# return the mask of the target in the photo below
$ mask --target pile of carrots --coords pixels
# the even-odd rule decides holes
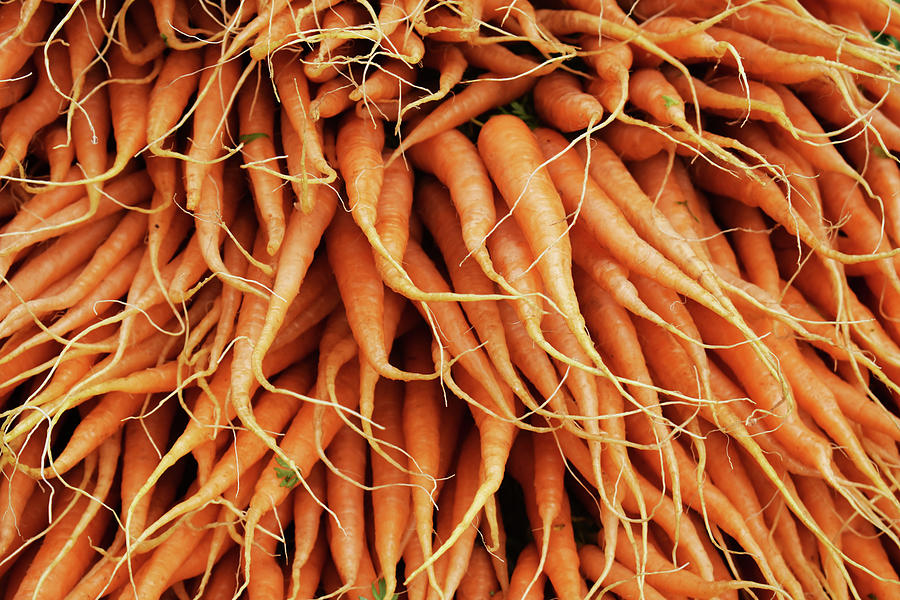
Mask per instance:
[[[485,599],[888,599],[900,596],[900,7],[891,0],[385,0],[278,0],[216,3],[173,0],[9,0],[0,6],[0,599]]]

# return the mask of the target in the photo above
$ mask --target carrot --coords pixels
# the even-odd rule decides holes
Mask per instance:
[[[90,496],[82,496],[77,499],[73,509],[64,514],[43,543],[13,597],[15,600],[27,598],[58,598],[75,583],[90,565],[93,549],[91,541],[102,537],[112,513],[102,505],[112,485],[118,462],[120,447],[118,438],[102,445],[98,455],[98,464],[95,486]]]
[[[426,225],[440,248],[454,288],[478,295],[491,295],[494,291],[493,284],[475,263],[467,260],[467,250],[464,244],[461,227],[447,193],[437,182],[426,180],[418,186],[416,195],[419,211]],[[537,404],[516,373],[510,359],[497,305],[490,301],[462,303],[462,307],[485,347],[490,358],[502,379],[528,407],[534,409]],[[415,153],[422,145],[410,150]],[[441,139],[442,135],[433,139]]]
[[[457,597],[461,600],[473,600],[494,597],[497,593],[501,593],[500,587],[492,567],[490,556],[482,546],[476,545],[473,551],[468,567],[460,584]]]
[[[462,442],[456,464],[455,484],[450,502],[441,505],[451,510],[450,521],[458,527],[465,526],[465,530],[446,554],[441,586],[431,596],[451,598],[456,596],[460,585],[466,576],[477,538],[480,519],[478,515],[472,520],[466,520],[466,513],[479,487],[479,473],[474,469],[465,466],[480,464],[480,441],[477,429],[472,429]]]
[[[422,375],[408,373],[389,364],[381,316],[384,311],[384,287],[375,267],[370,248],[353,224],[353,220],[344,210],[335,215],[326,236],[329,262],[334,270],[354,336],[367,360],[381,375],[391,379],[407,380],[413,377],[421,379]]]
[[[63,95],[68,93],[72,85],[67,53],[61,44],[46,46],[44,52],[38,54],[35,67],[38,71],[38,82],[28,97],[12,106],[0,126],[0,141],[5,149],[0,161],[0,175],[6,176],[12,174],[25,158],[29,145],[37,132],[43,127],[54,121],[63,105]]]
[[[655,41],[658,47],[680,60],[704,58],[718,60],[730,50],[728,44],[716,40],[708,34],[701,30],[697,31],[692,21],[683,17],[662,15],[642,23],[641,28],[647,37]],[[653,56],[648,64],[642,66],[657,67],[662,60],[660,56]]]
[[[778,95],[770,88],[764,84],[754,80],[743,82],[736,77],[720,77],[713,81],[705,82],[693,77],[688,79],[680,71],[665,68],[664,73],[668,81],[673,85],[680,96],[690,103],[697,103],[704,111],[736,119],[758,120],[777,123],[786,130],[793,133],[799,124],[792,122],[786,113],[784,105]]]
[[[5,284],[0,290],[0,315],[4,318],[21,303],[34,299],[40,293],[46,289],[48,285],[66,273],[74,273],[79,265],[89,258],[94,251],[116,226],[123,216],[119,214],[113,214],[93,223],[91,227],[84,230],[79,230],[61,235],[39,254],[29,258],[13,276],[6,280]]]
[[[416,101],[407,107],[404,111],[426,103],[441,100],[462,80],[468,61],[464,54],[456,45],[448,44],[435,44],[429,46],[423,57],[423,63],[425,67],[439,71],[438,89],[421,99]]]
[[[606,110],[613,116],[617,116],[621,114],[628,98],[629,76],[629,71],[633,62],[633,53],[627,43],[589,34],[585,34],[580,37],[580,44],[584,52],[584,59],[592,68],[597,76],[589,81],[586,87],[587,92],[597,98]],[[607,127],[622,123],[609,118],[610,123]]]
[[[169,585],[179,569],[180,563],[186,560],[201,543],[206,529],[217,523],[229,509],[211,504],[174,526],[172,531],[152,553],[150,557],[117,596],[117,600],[129,600],[133,598],[152,597],[157,599]],[[252,488],[252,482],[257,479],[264,463],[257,463],[243,473],[241,478],[233,484],[223,496],[223,500],[231,503],[239,509],[245,507]],[[233,579],[237,570],[232,573]],[[201,580],[201,588],[205,582]]]
[[[502,286],[506,291],[515,292],[495,270],[484,243],[489,238],[496,221],[491,180],[486,167],[475,146],[460,131],[450,130],[423,141],[409,150],[409,156],[415,166],[435,175],[448,189],[459,216],[463,240],[468,251],[488,277]]]
[[[274,120],[275,104],[270,88],[264,84],[257,70],[257,77],[242,88],[238,95],[239,130],[244,164],[248,169],[251,182],[251,188],[261,223],[267,235],[267,253],[273,257],[281,245],[285,232],[284,201],[282,187],[283,181],[276,175],[279,171],[274,142]]]
[[[146,398],[145,407],[150,409],[125,425],[120,492],[123,512],[127,511],[140,488],[154,469],[162,449],[168,444],[170,431],[175,417],[176,407],[174,402],[161,400],[155,404],[151,398]],[[138,533],[143,530],[151,508],[152,497],[145,497],[136,514],[137,518],[132,521],[133,528],[132,533]]]
[[[544,592],[546,577],[539,567],[539,552],[533,543],[529,543],[518,555],[510,580],[510,584],[506,594],[507,598],[518,600],[536,600],[544,597]]]
[[[293,207],[289,216],[282,248],[278,261],[278,267],[272,287],[273,291],[265,317],[265,321],[254,344],[251,360],[255,375],[260,379],[260,368],[263,358],[271,347],[278,331],[284,323],[290,307],[304,288],[303,284],[308,277],[315,281],[314,252],[333,217],[338,203],[337,194],[329,186],[314,186],[315,203],[309,213],[305,214],[297,207]]]
[[[0,336],[4,337],[19,327],[24,321],[40,317],[49,312],[67,309],[71,306],[98,284],[100,279],[111,271],[115,262],[121,260],[141,241],[146,230],[147,220],[146,216],[140,213],[130,213],[121,220],[113,231],[109,233],[104,243],[99,246],[91,259],[77,277],[63,293],[32,300],[16,307],[0,322]]]
[[[0,557],[4,557],[11,548],[18,535],[23,517],[29,512],[27,508],[32,502],[31,498],[36,495],[37,481],[16,469],[16,463],[21,462],[31,467],[36,467],[43,458],[43,448],[35,435],[35,439],[28,440],[18,449],[14,462],[3,465],[3,478],[0,482],[0,498],[4,498],[4,507],[0,515]]]
[[[166,41],[159,35],[154,22],[153,8],[143,3],[129,3],[116,15],[114,25],[118,36],[119,46],[125,58],[129,63],[137,65],[144,65],[154,60],[162,54],[168,46]],[[126,12],[130,8],[132,13]],[[137,46],[133,50],[132,45]]]
[[[252,538],[257,521],[267,512],[280,504],[289,493],[284,483],[291,481],[283,475],[286,463],[295,475],[308,473],[312,467],[321,458],[319,452],[324,451],[344,424],[342,417],[329,405],[329,409],[325,409],[320,403],[314,403],[312,419],[305,413],[302,418],[295,418],[282,438],[279,447],[288,460],[283,459],[280,468],[273,458],[268,462],[255,486],[247,514],[247,523],[245,527],[245,539],[249,542]],[[349,365],[347,369],[342,369],[338,375],[335,396],[340,410],[353,410],[358,402],[358,369],[357,365]],[[320,377],[318,396],[324,397]]]
[[[309,111],[310,101],[308,85],[299,61],[292,60],[288,54],[283,52],[273,55],[271,66],[279,100],[292,127],[300,138],[302,151],[308,162],[324,176],[322,183],[331,183],[338,175],[323,156],[322,141],[318,132],[310,119]],[[300,196],[301,206],[307,207],[305,198]]]
[[[571,132],[583,130],[599,124],[603,115],[603,106],[595,97],[584,92],[577,78],[568,73],[557,71],[540,78],[534,89],[535,110],[540,118],[558,130],[564,132]]]
[[[284,574],[277,556],[277,546],[280,540],[284,535],[284,530],[290,523],[289,519],[292,503],[285,502],[278,509],[267,514],[259,525],[266,531],[263,540],[254,543],[250,558],[254,576],[246,582],[248,598],[254,600],[280,597],[284,597]]]
[[[656,548],[654,544],[649,543],[642,547],[642,557],[646,557],[646,564],[638,565],[635,560],[634,553],[630,551],[628,541],[620,531],[616,559],[621,565],[636,573],[642,574],[650,585],[661,593],[700,598],[725,597],[737,598],[736,590],[747,585],[747,582],[735,581],[707,581],[683,567],[676,566]]]
[[[217,373],[193,408],[193,418],[180,436],[161,459],[149,481],[139,492],[139,496],[146,494],[152,488],[152,483],[181,458],[200,446],[210,438],[209,429],[215,430],[223,423],[234,416],[234,408],[230,403],[223,406],[230,381],[230,356]],[[264,364],[264,373],[272,374],[301,359],[313,349],[316,339],[304,340],[290,344],[280,352],[273,353]],[[221,484],[219,477],[205,481],[206,489],[201,488],[201,494],[190,498],[172,509],[172,514],[179,515],[205,505],[204,495],[208,494],[207,490]],[[150,535],[169,521],[161,518],[146,528],[142,535],[134,541],[133,547],[139,547]],[[222,492],[219,490],[212,493],[211,499]]]
[[[841,537],[841,547],[846,556],[851,556],[858,560],[858,565],[850,565],[849,570],[858,593],[864,597],[890,597],[900,586],[900,578],[891,564],[875,530],[870,524],[864,521],[849,508],[845,502],[839,502],[836,506],[844,525]]]
[[[291,589],[296,591],[304,581],[304,572],[308,564],[312,565],[316,564],[317,557],[324,553],[325,544],[319,543],[319,534],[323,500],[325,496],[325,476],[324,467],[321,463],[317,463],[306,477],[308,489],[298,490],[294,493],[293,511],[294,533],[294,553],[291,568]]]
[[[0,111],[16,104],[30,92],[35,82],[36,76],[33,71],[29,70],[26,66],[21,69],[9,79],[5,80],[4,84],[0,90]]]
[[[526,56],[515,53],[501,44],[478,44],[468,43],[462,46],[461,51],[466,61],[469,65],[477,67],[493,73],[499,76],[512,78],[533,75],[543,75],[550,71],[554,68],[552,64],[545,64],[539,63]]]
[[[151,192],[150,180],[143,170],[117,179],[108,185],[104,195],[95,207],[87,197],[69,204],[43,219],[42,226],[19,232],[17,227],[11,228],[17,234],[10,236],[10,242],[0,252],[0,272],[6,272],[12,264],[17,253],[38,243],[79,228],[86,223],[93,223],[128,206],[138,205],[147,199]],[[23,225],[32,219],[21,219]]]
[[[498,78],[490,73],[481,76],[458,94],[445,101],[413,127],[402,139],[400,144],[388,160],[388,165],[414,145],[443,132],[450,130],[487,111],[507,103],[521,96],[531,89],[535,82],[534,77],[518,77],[511,79]]]
[[[379,66],[373,74],[366,74],[360,85],[350,93],[349,99],[353,101],[373,102],[389,99],[402,97],[408,93],[410,88],[415,82],[416,70],[404,61],[391,59]]]
[[[707,274],[697,266],[698,258],[688,243],[679,241],[679,236],[672,226],[647,198],[641,215],[634,207],[635,198],[647,197],[621,163],[601,141],[591,146],[601,151],[587,165],[597,173],[586,178],[584,163],[569,149],[560,135],[545,129],[538,129],[536,135],[545,157],[550,160],[548,170],[555,184],[559,188],[565,209],[588,227],[595,238],[629,269],[649,277],[664,280],[666,284],[724,315],[734,315],[725,307],[719,307],[721,300],[713,295],[717,287],[710,281],[706,289]],[[601,174],[601,165],[611,166],[623,179],[610,182],[611,172],[605,172],[604,190],[597,183]],[[677,259],[678,266],[647,243],[646,238],[665,249],[670,256]],[[649,215],[658,226],[639,222]],[[626,187],[632,190],[627,200],[624,193]],[[690,268],[684,274],[677,266]],[[637,226],[637,231],[631,227],[629,221]],[[686,275],[695,275],[696,280]]]
[[[320,580],[323,571],[323,567],[327,558],[327,549],[325,544],[321,543],[314,543],[309,558],[300,569],[298,579],[299,583],[292,585],[290,598],[305,598],[314,596],[319,588]]]
[[[603,552],[596,546],[588,544],[580,548],[578,553],[584,574],[588,579],[595,580],[595,587],[602,585],[624,599],[662,600],[667,598],[674,600],[674,596],[668,595],[664,596],[656,588],[641,580],[641,575],[635,573],[620,563],[614,562],[606,575],[602,566]]]
[[[612,367],[625,378],[644,385],[634,385],[632,394],[638,408],[649,420],[649,426],[634,427],[635,418],[627,419],[633,424],[623,423],[621,418],[614,417],[615,413],[605,413],[611,424],[605,428],[624,441],[626,428],[632,440],[644,445],[658,448],[660,461],[667,463],[668,474],[671,478],[673,503],[677,506],[681,506],[679,478],[670,438],[670,433],[665,426],[657,392],[652,388],[653,382],[644,358],[638,333],[622,307],[585,277],[583,272],[576,271],[576,288],[581,296],[587,301],[585,315],[590,330],[597,341],[598,347],[609,357]],[[699,338],[699,333],[693,328],[664,313],[674,325]],[[698,353],[689,351],[696,345],[688,342],[682,344],[690,356]],[[697,370],[710,368],[707,363],[698,361]],[[620,468],[625,467],[626,461],[620,456],[616,456]],[[626,408],[622,403],[615,407],[619,413],[624,413]],[[640,495],[636,490],[635,496],[640,503]],[[639,291],[641,278],[636,278]],[[708,376],[700,374],[701,381]]]
[[[324,83],[339,74],[343,55],[349,55],[353,42],[351,36],[347,35],[344,31],[359,27],[364,24],[369,16],[363,7],[353,4],[341,3],[328,9],[321,18],[321,29],[323,36],[316,49],[312,50],[304,62],[304,73],[310,81]]]
[[[422,562],[431,556],[434,502],[438,495],[443,474],[441,467],[443,463],[449,464],[450,458],[445,454],[452,454],[458,432],[458,421],[462,413],[457,404],[451,404],[453,410],[445,409],[439,385],[433,381],[412,381],[405,384],[402,414],[404,437],[409,458],[408,465],[411,488],[411,507],[415,530]],[[428,353],[425,336],[411,336],[404,346],[404,363],[407,369],[419,372],[434,368]],[[435,589],[439,585],[435,576],[434,568],[430,566],[427,570],[427,580]],[[429,430],[439,431],[437,443],[418,432]]]
[[[342,77],[335,77],[320,85],[317,90],[315,97],[311,100],[309,111],[310,117],[314,122],[336,116],[342,113],[353,105],[350,95],[354,89],[352,81],[349,81]]]
[[[328,521],[328,541],[333,560],[344,585],[352,585],[356,580],[365,542],[363,507],[364,493],[363,489],[366,465],[365,439],[349,428],[345,427],[340,429],[329,446],[328,457],[332,465],[326,473],[326,487],[328,507],[332,514]]]
[[[551,434],[534,434],[532,438],[533,464],[534,473],[533,477],[534,497],[541,526],[541,553],[538,570],[541,570],[546,561],[550,546],[551,533],[554,527],[554,523],[562,512],[565,494],[563,483],[565,472],[565,462]]]
[[[704,579],[714,580],[714,565],[702,540],[702,536],[691,520],[682,518],[682,511],[676,508],[670,499],[658,489],[655,484],[638,473],[638,480],[644,504],[653,507],[653,519],[666,533],[671,540],[677,541],[680,550],[686,554],[694,568]],[[566,458],[590,484],[596,488],[590,457],[586,444],[567,431],[561,430],[556,433],[558,443]],[[623,497],[623,505],[629,512],[638,513],[638,500],[626,492]]]
[[[404,454],[406,445],[404,439],[402,408],[404,396],[400,387],[387,381],[382,381],[380,386],[376,387],[375,409],[372,415],[374,422],[385,428],[377,435],[377,448],[371,439],[372,502],[374,525],[374,552],[385,581],[385,595],[391,597],[396,587],[396,568],[402,554],[403,546],[402,542],[409,525],[410,503],[409,476],[406,472]]]
[[[497,115],[490,118],[479,134],[478,147],[486,166],[526,239],[536,260],[536,266],[549,296],[579,342],[595,363],[603,370],[603,360],[592,351],[584,332],[584,322],[580,312],[571,273],[571,246],[566,233],[566,220],[562,201],[548,172],[539,168],[544,162],[540,146],[526,124],[513,115]],[[504,164],[513,156],[522,160],[514,168]]]
[[[900,239],[900,218],[893,203],[896,193],[895,183],[898,179],[898,169],[892,160],[883,156],[871,146],[871,139],[867,136],[846,141],[842,146],[854,167],[863,177],[870,187],[872,192],[869,202],[876,214],[884,218],[885,229],[892,239]]]
[[[192,211],[199,206],[203,187],[207,184],[212,166],[222,159],[228,137],[228,122],[227,117],[238,82],[241,78],[240,65],[235,61],[227,60],[221,62],[220,50],[215,46],[209,46],[204,53],[203,64],[216,66],[202,71],[200,76],[198,98],[193,120],[193,130],[184,169],[184,183],[186,194],[186,209]]]
[[[38,2],[29,2],[15,1],[5,5],[0,13],[0,29],[3,33],[4,39],[0,47],[0,80],[7,80],[23,66],[33,54],[35,46],[44,40],[44,35],[53,18],[53,10],[51,6]]]
[[[461,309],[457,304],[445,302],[421,303],[417,308],[437,331],[436,341],[441,351],[440,358],[435,359],[435,364],[442,372],[445,368],[444,348],[454,357],[458,359],[461,366],[480,382],[494,404],[494,414],[503,413],[506,417],[514,418],[513,405],[510,390],[497,380],[496,372],[478,345]],[[416,285],[430,291],[441,293],[448,291],[448,287],[442,276],[421,247],[413,239],[408,242],[405,258],[407,269]],[[449,374],[441,373],[446,380]]]
[[[490,396],[482,398],[485,389],[474,376],[462,370],[459,375],[461,389],[479,405],[479,409],[472,412],[480,434],[481,458],[479,469],[479,486],[463,517],[442,544],[408,579],[413,577],[448,551],[464,534],[472,521],[499,488],[502,482],[505,465],[517,431],[514,424],[491,415],[488,411],[499,412],[508,412],[512,407],[501,405]],[[497,536],[493,534],[492,539],[496,540]]]
[[[71,166],[74,155],[74,148],[68,139],[68,135],[62,126],[53,126],[46,132],[40,151],[45,157],[50,170],[50,181],[57,181],[63,179]]]
[[[538,505],[537,500],[539,482],[536,478],[535,468],[531,463],[536,455],[523,439],[514,447],[510,457],[509,470],[522,487],[528,519],[535,531],[540,531],[542,539],[547,539],[546,558],[544,564],[544,570],[558,597],[562,599],[573,598],[583,598],[587,596],[587,589],[582,578],[578,575],[579,563],[572,526],[569,503],[563,495],[559,496],[559,504],[556,510],[551,509],[555,514],[547,533],[542,532],[544,525],[541,514],[542,507]],[[544,509],[551,508],[549,503],[544,505]]]
[[[199,79],[202,56],[199,50],[182,50],[170,52],[166,57],[149,96],[147,110],[146,138],[151,152],[161,155],[162,145],[167,136],[177,128],[182,118],[182,113],[188,103],[190,97],[196,90]]]

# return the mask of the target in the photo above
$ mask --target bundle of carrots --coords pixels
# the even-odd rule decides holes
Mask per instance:
[[[280,0],[214,3],[153,0],[11,0],[0,5],[0,471],[0,599],[347,598],[354,600],[662,598],[886,599],[900,597],[900,170],[900,5],[888,0],[457,0]]]

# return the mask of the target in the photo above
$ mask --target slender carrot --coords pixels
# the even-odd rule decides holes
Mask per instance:
[[[337,194],[327,185],[314,187],[315,203],[309,213],[305,214],[297,207],[292,208],[288,221],[278,266],[272,288],[273,292],[269,301],[264,323],[254,344],[253,353],[251,358],[253,369],[259,379],[262,360],[274,341],[278,331],[282,326],[294,299],[300,294],[307,276],[315,280],[314,274],[311,269],[315,250],[334,215],[338,202]]]
[[[229,60],[222,61],[221,50],[213,44],[204,51],[203,64],[216,66],[201,71],[197,104],[193,119],[193,130],[184,169],[184,183],[186,194],[186,209],[193,211],[198,207],[204,186],[207,182],[212,166],[220,160],[225,153],[225,145],[228,138],[228,124],[227,117],[240,76],[240,66],[237,61]]]
[[[485,112],[518,98],[531,89],[535,82],[534,77],[518,77],[511,79],[503,79],[489,73],[481,76],[461,92],[443,103],[413,127],[403,138],[400,144],[387,162],[389,164],[414,145],[445,131],[452,129]]]
[[[42,53],[38,53],[35,67],[38,71],[38,82],[28,97],[12,106],[0,126],[0,141],[3,145],[5,151],[0,159],[0,175],[10,175],[20,166],[28,151],[28,147],[38,130],[55,120],[63,105],[63,95],[69,92],[72,84],[67,52],[61,44],[47,45]]]
[[[251,187],[261,224],[267,235],[267,254],[274,256],[280,247],[285,234],[285,228],[283,182],[276,173],[280,171],[276,157],[274,124],[275,104],[271,90],[264,82],[257,70],[257,77],[244,84],[238,95],[239,131],[244,163],[249,172]]]

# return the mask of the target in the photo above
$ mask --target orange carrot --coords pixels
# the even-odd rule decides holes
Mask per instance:
[[[244,164],[248,169],[251,182],[250,186],[255,201],[260,222],[267,236],[267,253],[271,256],[275,255],[281,245],[285,230],[283,180],[276,174],[280,172],[274,142],[274,124],[275,104],[271,90],[259,76],[257,70],[257,77],[247,82],[238,95],[239,130]]]
[[[216,66],[201,71],[197,104],[193,119],[193,129],[184,170],[184,183],[186,194],[186,209],[193,211],[198,207],[201,199],[203,186],[207,184],[212,166],[222,159],[229,136],[227,119],[241,73],[238,61],[228,60],[222,62],[221,50],[215,46],[209,46],[204,53],[203,64]]]
[[[584,92],[577,78],[568,73],[557,71],[541,78],[534,89],[535,110],[540,118],[561,132],[581,131],[599,123],[603,115],[603,106],[595,97]]]
[[[413,127],[402,139],[400,144],[387,162],[391,163],[412,146],[436,135],[454,128],[483,113],[518,98],[531,89],[535,82],[534,77],[518,77],[511,79],[503,79],[489,73],[479,77],[476,81],[467,86],[462,92],[445,101]]]
[[[0,175],[10,175],[20,166],[27,153],[29,144],[40,129],[55,120],[60,110],[64,106],[62,94],[68,94],[72,85],[67,53],[61,44],[47,45],[43,52],[37,53],[35,68],[38,72],[37,84],[28,97],[12,106],[0,126],[0,140],[5,151],[0,159]]]

